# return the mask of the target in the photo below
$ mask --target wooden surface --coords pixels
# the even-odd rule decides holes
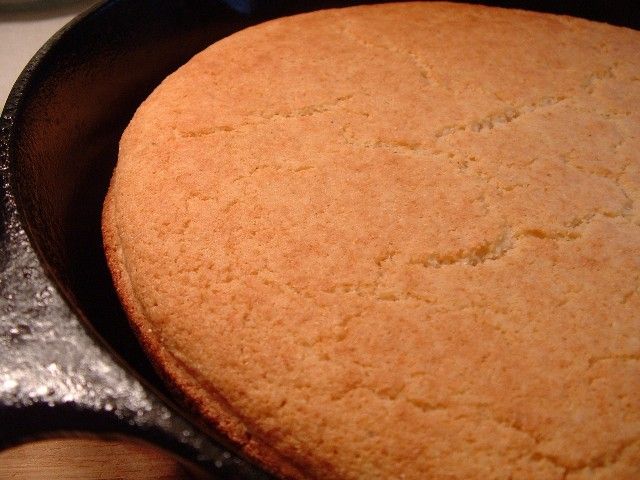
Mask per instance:
[[[67,439],[40,441],[23,445],[0,452],[0,479],[23,480],[55,479],[86,480],[96,479],[151,480],[184,480],[192,478],[178,462],[165,452],[147,445],[124,441],[110,441],[86,439]]]

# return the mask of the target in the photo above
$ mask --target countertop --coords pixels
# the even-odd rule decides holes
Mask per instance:
[[[60,0],[36,0],[21,2],[14,0],[0,0],[0,105],[4,106],[12,86],[24,67],[41,46],[58,30],[78,14],[94,4],[95,0],[64,1]]]

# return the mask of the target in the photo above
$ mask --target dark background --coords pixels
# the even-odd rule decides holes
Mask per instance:
[[[602,21],[613,24],[640,29],[640,0],[572,0],[568,1],[548,0],[544,1],[526,0],[495,0],[477,1],[469,0],[462,2],[458,0],[452,0],[462,3],[474,3],[512,8],[517,8],[577,16],[590,19]],[[295,5],[294,9],[307,10],[320,2],[312,0],[224,0],[235,9],[244,13],[272,13],[285,9],[289,10]],[[353,1],[334,2],[338,4],[363,3]]]

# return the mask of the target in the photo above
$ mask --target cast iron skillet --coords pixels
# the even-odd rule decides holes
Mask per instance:
[[[0,217],[0,447],[60,432],[76,432],[129,435],[161,446],[212,477],[228,479],[266,479],[270,476],[237,455],[215,432],[205,429],[172,403],[133,336],[114,293],[102,252],[100,233],[100,209],[116,159],[118,139],[137,106],[165,76],[205,46],[233,32],[267,18],[331,6],[366,3],[362,1],[288,1],[228,0],[232,7],[220,0],[112,0],[99,5],[56,34],[33,58],[13,88],[2,117],[0,137],[0,165],[2,206]],[[483,2],[572,14],[638,28],[640,14],[631,2],[575,2]]]

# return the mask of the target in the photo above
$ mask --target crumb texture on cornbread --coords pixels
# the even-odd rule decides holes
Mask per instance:
[[[271,21],[232,35],[208,48],[166,79],[143,104],[124,134],[104,212],[103,227],[106,253],[118,292],[146,349],[167,377],[200,413],[252,456],[283,477],[322,479],[454,479],[635,480],[640,472],[640,32],[571,18],[476,6],[431,2],[368,6],[324,11]]]

